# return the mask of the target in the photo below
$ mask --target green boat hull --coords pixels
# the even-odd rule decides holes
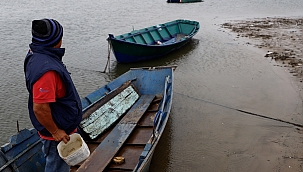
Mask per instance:
[[[163,56],[171,52],[180,48],[189,42],[194,35],[198,32],[200,27],[199,22],[195,21],[183,20],[177,20],[142,29],[132,31],[132,32],[116,36],[109,34],[108,40],[111,45],[114,54],[118,62],[123,63],[128,63],[141,61],[155,58]]]
[[[202,2],[202,0],[167,0],[168,3],[187,3],[198,2]]]

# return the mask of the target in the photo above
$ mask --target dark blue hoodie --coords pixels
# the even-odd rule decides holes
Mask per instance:
[[[33,125],[43,136],[51,136],[51,134],[40,124],[35,115],[33,109],[33,101],[32,88],[34,83],[46,72],[52,70],[57,72],[61,76],[62,80],[65,85],[66,89],[66,95],[62,98],[57,98],[56,102],[50,103],[51,110],[53,119],[57,126],[68,134],[75,130],[81,121],[82,117],[82,110],[81,101],[79,96],[70,76],[70,75],[62,61],[62,58],[65,52],[65,48],[59,48],[36,46],[29,44],[31,51],[29,51],[25,59],[24,64],[24,69],[27,89],[29,93],[28,107],[29,111],[30,118]]]

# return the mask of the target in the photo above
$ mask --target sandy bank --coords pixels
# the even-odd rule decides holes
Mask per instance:
[[[259,48],[265,49],[267,53],[263,56],[276,60],[281,67],[286,67],[292,75],[297,77],[299,82],[303,82],[303,69],[302,65],[303,57],[303,18],[258,18],[250,20],[238,20],[232,21],[222,24],[222,27],[228,29],[233,32],[237,34],[237,38],[243,37],[248,38],[254,42],[247,42],[247,44],[252,44]]]

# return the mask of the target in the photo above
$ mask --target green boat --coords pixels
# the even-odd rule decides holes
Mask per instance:
[[[198,2],[204,2],[201,0],[167,0],[168,3],[185,3]]]
[[[172,21],[162,24],[160,24],[138,30],[134,30],[128,33],[116,36],[109,34],[108,40],[111,46],[113,52],[116,58],[117,62],[122,63],[128,63],[141,61],[155,58],[163,56],[171,52],[180,48],[189,42],[194,35],[198,32],[200,27],[199,22],[187,20],[180,19],[178,20]]]

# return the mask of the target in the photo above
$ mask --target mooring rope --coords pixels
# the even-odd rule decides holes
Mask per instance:
[[[293,125],[299,127],[303,128],[303,125],[301,124],[299,124],[283,120],[276,118],[269,117],[264,115],[258,114],[251,112],[235,108],[230,107],[223,105],[215,103],[201,99],[197,98],[191,96],[176,92],[173,93],[188,97],[189,98],[205,102],[211,104],[212,104],[226,108],[233,110],[234,110],[247,114],[260,117],[263,118],[269,119],[285,123]]]
[[[105,68],[103,72],[104,74],[106,72],[107,66],[111,65],[110,64],[110,57],[111,47],[110,40],[108,40],[108,58]],[[110,71],[110,67],[108,67],[109,69],[109,73]]]

